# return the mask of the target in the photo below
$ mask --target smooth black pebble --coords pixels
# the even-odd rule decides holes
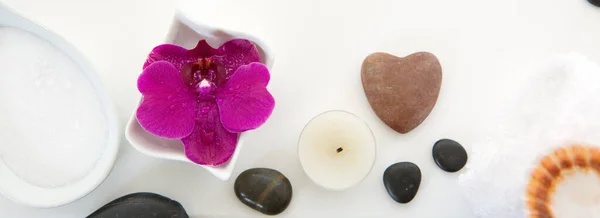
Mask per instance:
[[[141,218],[139,217],[148,218],[189,218],[183,206],[178,202],[157,194],[151,193],[134,193],[116,199],[105,205],[87,217],[88,218],[121,218],[125,217],[130,218]]]
[[[246,205],[262,213],[269,215],[275,215],[284,211],[288,206],[292,198],[292,187],[290,181],[281,173],[273,169],[261,168],[254,168],[242,172],[237,178],[234,185],[234,191],[239,200]]]
[[[596,6],[600,7],[600,0],[588,0],[590,3]]]
[[[467,152],[461,144],[453,140],[447,139],[441,139],[434,144],[432,151],[433,158],[437,165],[443,170],[449,172],[456,172],[463,168],[467,162],[468,158]]]
[[[399,162],[401,163],[396,163],[388,167],[385,171],[383,177],[383,181],[386,189],[391,198],[396,201],[400,203],[407,203],[411,201],[416,195],[420,185],[421,179],[421,172],[419,168],[416,164],[409,162]]]

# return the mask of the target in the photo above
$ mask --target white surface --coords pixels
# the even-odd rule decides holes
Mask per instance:
[[[470,151],[472,142],[495,123],[489,122],[488,117],[500,113],[499,100],[514,88],[514,80],[520,80],[523,70],[555,52],[577,51],[600,63],[600,9],[593,7],[584,0],[513,0],[497,1],[463,0],[459,1],[423,0],[320,1],[316,0],[288,1],[198,1],[197,16],[219,22],[229,28],[255,35],[267,42],[275,54],[270,88],[278,103],[270,120],[258,130],[249,133],[233,176],[250,167],[271,167],[284,173],[294,184],[294,197],[289,208],[278,217],[310,217],[316,215],[330,215],[336,217],[383,217],[398,216],[418,218],[458,218],[473,217],[457,184],[458,174],[448,174],[437,168],[431,157],[431,147],[436,140],[446,137],[459,141]],[[8,4],[64,36],[85,53],[100,72],[116,103],[121,121],[125,123],[140,97],[134,85],[145,57],[152,48],[163,41],[170,25],[175,3],[167,0],[115,0],[93,1],[65,0],[3,0]],[[233,180],[222,182],[201,168],[188,164],[150,158],[124,143],[114,171],[98,189],[83,199],[66,206],[49,210],[41,210],[18,206],[5,199],[0,200],[0,217],[51,217],[78,218],[86,215],[112,199],[136,191],[154,191],[179,200],[192,215],[208,215],[239,217],[260,216],[256,212],[240,203],[233,193]],[[381,51],[403,56],[421,50],[430,51],[437,55],[442,65],[444,74],[441,91],[436,107],[422,125],[406,135],[397,134],[382,123],[370,109],[360,84],[360,67],[364,58],[372,52]],[[378,145],[378,155],[373,170],[366,179],[356,186],[343,192],[324,191],[308,179],[301,169],[296,153],[296,143],[302,127],[316,114],[331,109],[348,110],[362,117],[374,132]],[[398,161],[413,161],[421,167],[423,179],[418,195],[410,204],[400,205],[387,196],[381,177],[386,167]]]
[[[86,195],[99,186],[113,168],[119,148],[118,140],[120,132],[115,111],[106,91],[102,86],[96,71],[80,52],[62,38],[51,32],[9,10],[5,7],[0,7],[0,26],[15,27],[32,33],[44,39],[40,40],[30,33],[12,34],[6,30],[11,28],[2,28],[0,43],[4,43],[0,53],[2,73],[0,85],[4,90],[0,95],[2,99],[1,137],[4,144],[1,152],[0,173],[0,192],[6,197],[23,204],[39,207],[53,207],[69,203]],[[66,184],[60,184],[53,175],[85,173],[85,177],[73,178]],[[58,102],[69,108],[48,105],[48,101]],[[69,147],[83,144],[91,146],[84,150]],[[78,158],[89,158],[88,163],[74,160],[73,154]],[[95,149],[86,139],[100,144]],[[95,118],[82,117],[81,113]],[[45,173],[35,173],[39,168]],[[32,149],[36,150],[38,154],[31,154]],[[74,120],[83,124],[69,123]],[[62,86],[71,87],[66,91]],[[84,172],[76,172],[81,167]],[[15,105],[21,109],[14,110]],[[67,91],[70,96],[64,96]]]
[[[373,133],[366,123],[362,119],[355,115],[346,111],[334,110],[322,113],[311,119],[303,129],[299,138],[298,145],[298,157],[302,167],[308,177],[317,184],[328,190],[342,191],[352,187],[364,179],[372,169],[376,156],[376,142]]]

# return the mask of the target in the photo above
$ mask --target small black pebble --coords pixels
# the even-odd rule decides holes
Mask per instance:
[[[242,172],[236,179],[234,186],[234,191],[239,200],[246,205],[266,215],[275,215],[284,211],[288,206],[292,198],[292,186],[288,178],[278,171],[266,168],[254,168]]]
[[[458,142],[448,139],[441,139],[434,144],[432,151],[433,158],[437,165],[443,170],[449,172],[456,172],[463,168],[467,162],[468,156],[466,150]]]
[[[138,218],[142,217],[147,218],[189,218],[183,206],[178,202],[157,194],[151,193],[134,193],[121,197],[110,202],[99,209],[86,218]]]
[[[590,3],[598,7],[600,7],[600,0],[588,0]]]
[[[392,165],[387,168],[384,173],[383,178],[384,185],[387,191],[391,198],[397,202],[402,203],[407,203],[411,201],[416,195],[420,185],[421,179],[421,172],[419,168],[416,164],[409,162],[400,162]]]

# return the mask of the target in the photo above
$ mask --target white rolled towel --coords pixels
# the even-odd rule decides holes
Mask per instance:
[[[472,150],[469,162],[459,178],[459,183],[463,190],[477,217],[486,218],[509,218],[538,217],[527,204],[526,194],[532,171],[545,155],[560,147],[567,147],[571,145],[600,146],[600,67],[583,56],[576,54],[559,55],[528,79],[521,91],[508,104],[509,108],[503,116],[495,131],[472,146]],[[551,193],[549,206],[552,218],[575,218],[600,217],[600,171],[565,172]],[[573,153],[569,153],[569,157],[573,157]],[[585,157],[590,158],[589,154]]]

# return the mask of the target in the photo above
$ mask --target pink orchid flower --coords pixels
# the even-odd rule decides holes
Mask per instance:
[[[258,128],[264,124],[273,111],[275,102],[273,97],[266,88],[271,76],[266,66],[262,64],[256,47],[251,41],[243,39],[234,39],[223,44],[217,49],[212,48],[204,39],[193,49],[189,50],[176,45],[166,44],[155,47],[150,54],[138,79],[137,87],[144,97],[136,112],[137,121],[148,132],[159,137],[169,139],[180,139],[184,145],[185,155],[193,162],[204,165],[218,166],[228,161],[232,156],[241,132]]]

